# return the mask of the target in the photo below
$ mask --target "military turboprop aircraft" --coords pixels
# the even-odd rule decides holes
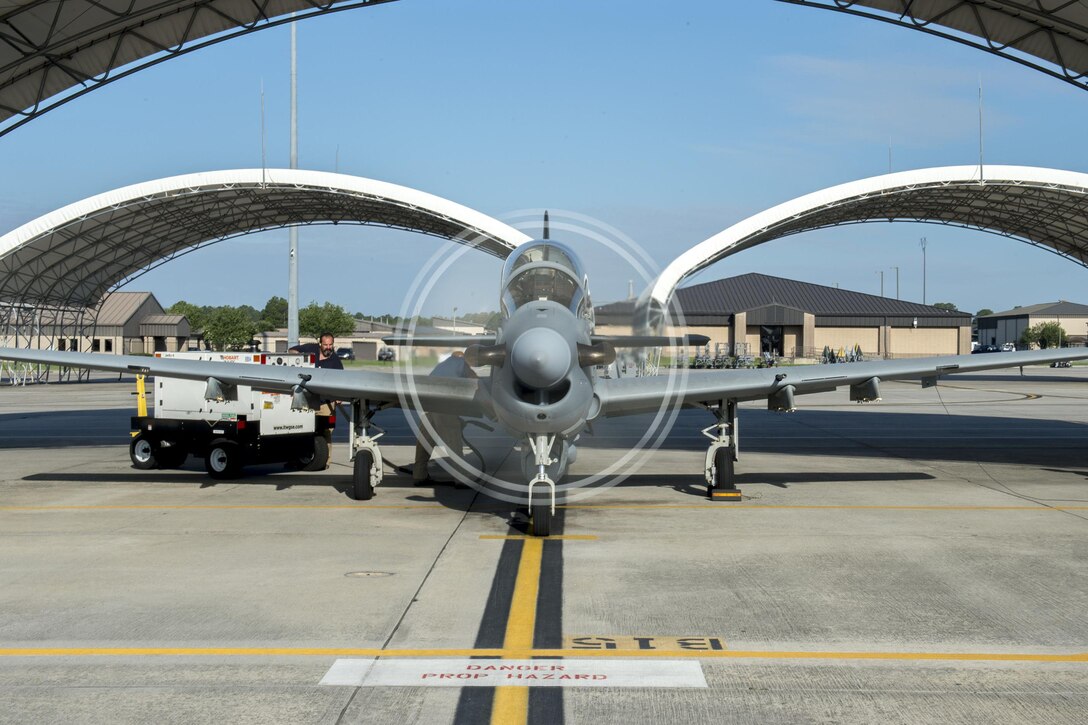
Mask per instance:
[[[207,381],[209,400],[238,385],[291,394],[294,408],[315,408],[321,398],[352,401],[351,453],[354,464],[350,496],[357,500],[369,500],[382,478],[382,457],[371,419],[378,411],[397,406],[428,413],[481,416],[495,420],[522,442],[525,484],[533,534],[549,536],[556,499],[556,484],[567,471],[575,438],[596,418],[660,411],[665,399],[683,407],[707,409],[718,421],[704,431],[710,441],[703,466],[711,498],[740,499],[733,478],[738,449],[737,402],[766,399],[771,410],[793,411],[795,395],[829,391],[849,385],[851,401],[878,401],[881,380],[921,379],[925,387],[935,385],[938,378],[948,374],[1088,357],[1088,348],[1012,352],[981,356],[953,356],[854,363],[848,365],[708,371],[676,376],[603,378],[596,369],[615,360],[616,349],[706,343],[691,336],[684,340],[652,335],[596,336],[587,275],[573,250],[547,239],[521,244],[504,264],[500,300],[502,320],[497,333],[491,337],[386,338],[386,343],[467,346],[465,357],[471,366],[490,366],[490,375],[478,378],[452,378],[358,370],[306,369],[217,362],[24,349],[0,348],[2,359]]]

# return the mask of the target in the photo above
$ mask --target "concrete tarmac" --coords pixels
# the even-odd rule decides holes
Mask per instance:
[[[542,542],[523,538],[524,518],[515,506],[450,486],[419,488],[391,470],[372,502],[351,502],[343,492],[351,469],[341,458],[327,472],[301,473],[260,465],[235,482],[212,481],[195,458],[178,471],[137,471],[126,453],[133,386],[129,381],[0,388],[0,723],[57,722],[104,723],[537,723],[1082,723],[1088,699],[1088,368],[1026,370],[949,378],[936,389],[885,383],[882,403],[848,404],[845,392],[800,397],[796,414],[772,414],[753,404],[741,406],[740,503],[708,502],[701,472],[708,415],[685,412],[662,447],[623,483],[559,509],[555,537]],[[645,419],[603,423],[583,439],[575,474],[591,473],[618,459],[640,436]],[[462,686],[455,677],[532,659],[535,666],[596,673],[559,683],[513,678],[492,686]],[[385,456],[397,464],[411,462],[411,432],[396,415],[383,414]],[[320,684],[344,660],[363,661],[359,683]],[[672,664],[694,664],[703,681],[666,687]],[[613,671],[641,662],[628,682]]]

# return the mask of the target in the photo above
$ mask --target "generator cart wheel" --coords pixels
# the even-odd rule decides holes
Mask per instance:
[[[159,468],[164,469],[175,469],[181,467],[185,462],[188,457],[188,451],[182,446],[175,444],[169,447],[157,446],[154,453]]]
[[[533,503],[530,512],[531,535],[538,537],[545,537],[550,536],[552,517],[552,510],[549,502]]]
[[[237,443],[226,439],[216,439],[209,447],[205,461],[206,470],[211,477],[217,479],[228,479],[238,477],[241,467],[241,451]]]
[[[327,467],[329,458],[329,443],[324,435],[315,435],[312,440],[313,446],[312,453],[299,455],[295,462],[299,469],[305,471],[318,471],[323,470]]]
[[[371,482],[371,469],[373,465],[373,456],[370,450],[359,450],[354,461],[352,484],[348,494],[353,500],[364,501],[372,499],[374,495],[374,488]]]
[[[130,457],[134,468],[141,470],[148,470],[156,468],[158,463],[152,443],[145,437],[142,432],[133,438],[130,444]]]

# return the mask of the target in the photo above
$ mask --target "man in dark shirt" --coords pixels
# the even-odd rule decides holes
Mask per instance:
[[[314,355],[315,367],[324,368],[343,369],[342,361],[335,352],[335,337],[330,333],[326,332],[321,334],[319,343],[308,343],[298,344],[289,348],[289,352],[310,355]]]
[[[338,369],[343,369],[343,363],[335,351],[335,341],[334,337],[331,333],[325,332],[319,337],[319,351],[315,363],[315,367],[321,368]]]
[[[330,369],[343,369],[343,363],[335,351],[335,339],[332,333],[324,332],[319,336],[319,342],[316,346],[312,343],[298,345],[291,347],[289,351],[305,354],[315,354],[315,367]],[[323,400],[316,414],[322,416],[335,416],[337,401]],[[325,430],[325,437],[328,443],[329,457],[330,462],[332,457],[332,430]],[[325,468],[329,467],[327,462]]]

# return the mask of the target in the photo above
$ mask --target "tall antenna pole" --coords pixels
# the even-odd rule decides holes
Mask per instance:
[[[923,236],[920,240],[920,246],[922,251],[923,261],[923,298],[922,305],[926,304],[926,254],[927,238]]]
[[[979,76],[978,95],[979,138],[979,179],[980,183],[984,183],[984,148],[983,125],[983,91],[981,75]]]
[[[900,298],[899,274],[899,266],[894,267],[896,274],[896,299],[899,300]]]
[[[266,182],[265,174],[267,166],[266,122],[265,115],[265,95],[263,77],[260,86],[260,121],[261,157],[262,185]]]
[[[296,346],[299,342],[298,270],[298,231],[296,225],[289,228],[289,285],[288,308],[288,347]],[[290,93],[291,106],[290,113],[290,169],[297,169],[297,31],[296,22],[291,22],[290,82],[291,86]]]

